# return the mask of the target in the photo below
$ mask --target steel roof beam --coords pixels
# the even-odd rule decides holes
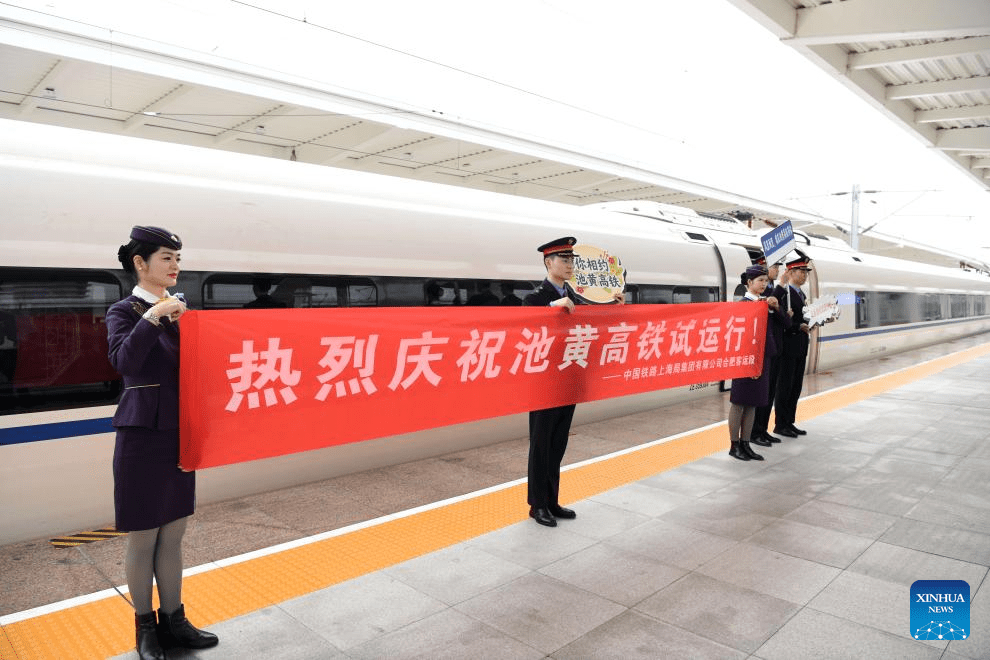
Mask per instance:
[[[958,38],[990,35],[990,14],[985,0],[913,0],[909,3],[902,0],[857,0],[853,2],[836,2],[796,10],[796,27],[792,41],[805,44],[816,44],[921,39]]]
[[[973,128],[948,129],[939,131],[935,144],[936,148],[949,151],[985,151],[990,152],[990,127],[977,127]]]
[[[990,91],[990,76],[982,76],[969,78],[887,86],[886,100],[897,100],[927,96],[933,96],[951,94],[969,93]]]
[[[954,108],[950,108],[927,110],[920,110],[915,112],[915,121],[918,123],[983,120],[990,119],[990,104],[978,105]]]
[[[990,157],[980,157],[978,158],[974,158],[972,165],[971,164],[972,169],[990,169]]]
[[[866,69],[949,58],[976,55],[990,56],[990,36],[974,37],[909,46],[870,51],[850,54],[848,60],[848,68],[852,70]]]

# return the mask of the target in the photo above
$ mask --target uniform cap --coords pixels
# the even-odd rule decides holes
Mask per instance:
[[[134,226],[131,231],[130,236],[131,239],[176,250],[180,250],[182,247],[181,239],[175,234],[163,228],[148,226]]]
[[[536,249],[546,257],[554,255],[569,256],[573,256],[573,247],[576,243],[576,238],[572,237],[563,237],[544,244]]]
[[[745,270],[744,275],[747,280],[751,279],[755,279],[762,276],[766,276],[768,272],[765,266],[759,264],[755,264],[750,266]]]
[[[798,269],[807,271],[811,271],[812,269],[810,265],[811,259],[805,254],[799,250],[794,250],[798,253],[798,257],[786,263],[787,270],[796,270]]]

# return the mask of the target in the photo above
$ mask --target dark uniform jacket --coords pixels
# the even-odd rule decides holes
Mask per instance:
[[[524,305],[531,306],[548,306],[550,303],[563,297],[551,283],[545,279],[542,283],[539,288],[527,295],[524,300]],[[576,304],[580,304],[574,293],[565,285],[566,295]]]
[[[133,294],[111,306],[106,317],[109,341],[109,357],[112,365],[123,377],[124,390],[112,422],[114,427],[142,427],[161,430],[178,429],[179,406],[178,401],[179,351],[178,326],[163,318],[159,327],[141,317],[152,305]]]
[[[770,295],[778,300],[780,306],[775,314],[772,310],[769,316],[769,326],[768,330],[772,335],[775,344],[777,348],[776,352],[773,356],[778,356],[782,353],[784,344],[784,331],[790,327],[792,317],[788,317],[786,310],[786,298],[787,290],[783,287],[777,285],[766,295]]]
[[[809,335],[801,330],[800,326],[805,323],[804,316],[805,301],[803,296],[789,284],[778,298],[784,315],[788,309],[793,310],[793,315],[790,319],[790,325],[783,330],[783,349],[782,354],[791,357],[803,357],[807,355],[809,346]],[[782,287],[777,287],[776,293]]]

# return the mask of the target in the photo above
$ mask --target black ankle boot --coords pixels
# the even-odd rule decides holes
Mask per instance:
[[[218,645],[218,637],[211,633],[197,629],[189,622],[184,613],[184,605],[180,605],[176,611],[170,614],[166,614],[159,608],[158,613],[159,618],[158,629],[158,641],[162,647],[168,649],[177,647],[195,649],[209,648]]]
[[[740,449],[741,453],[745,454],[750,460],[756,460],[761,461],[765,458],[753,451],[750,445],[749,441],[740,441]]]
[[[136,637],[136,649],[140,660],[166,660],[165,654],[161,647],[157,637],[155,612],[153,611],[143,615],[135,615]]]
[[[732,441],[730,450],[729,455],[737,459],[741,460],[746,461],[750,460],[749,457],[742,453],[739,441]]]

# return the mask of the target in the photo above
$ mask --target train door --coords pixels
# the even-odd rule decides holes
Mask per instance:
[[[819,339],[821,328],[820,326],[812,330],[809,345],[809,351],[806,366],[806,373],[814,373],[818,371],[819,351]],[[812,261],[812,269],[809,273],[807,282],[808,288],[808,300],[813,301],[818,300],[820,293],[817,265]]]

